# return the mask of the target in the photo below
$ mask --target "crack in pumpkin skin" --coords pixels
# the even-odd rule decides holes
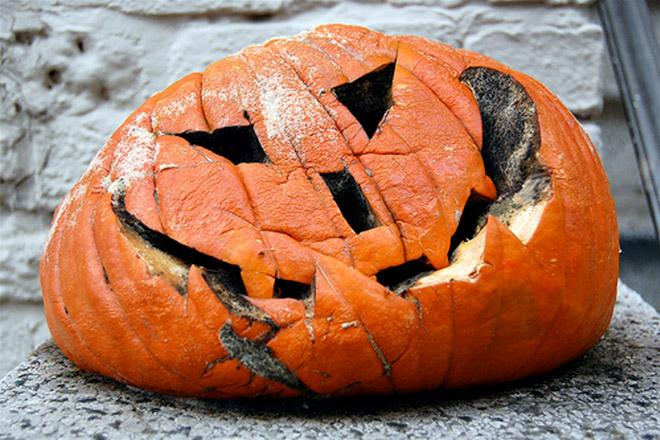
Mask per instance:
[[[605,179],[589,143],[566,111],[536,82],[486,58],[414,37],[388,37],[362,28],[327,25],[311,33],[267,43],[271,56],[253,59],[264,51],[256,47],[185,78],[153,98],[116,134],[82,181],[116,191],[126,181],[125,211],[149,229],[218,260],[239,267],[244,291],[217,286],[206,268],[185,264],[170,255],[158,262],[149,246],[129,227],[109,228],[101,248],[109,273],[90,283],[109,281],[150,350],[164,350],[163,340],[149,340],[149,327],[162,339],[180,335],[181,359],[166,349],[161,358],[202,387],[194,392],[173,379],[161,385],[105,369],[87,355],[80,342],[60,320],[72,306],[71,282],[53,283],[60,276],[47,259],[72,230],[58,227],[45,251],[42,266],[48,317],[57,342],[84,368],[166,393],[209,397],[323,395],[402,392],[500,382],[546,371],[584,352],[602,333],[613,303],[616,274],[616,227]],[[393,65],[392,105],[371,135],[330,90],[358,80],[382,65]],[[170,134],[217,130],[249,124],[272,163],[235,163]],[[537,125],[538,138],[527,128],[502,167],[488,165],[492,152],[489,123],[481,120],[504,106],[511,88],[515,102],[526,95],[538,111],[522,106],[523,126]],[[320,175],[343,170],[350,172],[384,226],[353,233]],[[378,282],[377,273],[426,256],[437,270],[393,292]],[[122,261],[110,243],[122,243],[124,259],[141,257],[140,270],[130,269],[130,277],[121,276]],[[479,151],[484,152],[485,167],[498,189],[496,201],[477,206],[478,198],[494,199]],[[150,302],[130,294],[151,284],[159,285]],[[108,202],[103,190],[73,196]],[[490,105],[481,101],[491,87],[501,95]],[[508,167],[521,175],[510,183],[500,177]],[[280,88],[254,79],[269,72]],[[595,219],[589,208],[594,199],[602,216]],[[125,159],[126,154],[142,155],[135,164]],[[131,348],[126,356],[139,359],[141,351]],[[280,194],[286,202],[272,202],[272,194]],[[289,213],[298,206],[306,207],[296,216]],[[263,72],[246,75],[246,67]],[[326,232],[314,232],[323,222]],[[595,273],[595,265],[610,269]],[[255,353],[247,358],[243,346]]]

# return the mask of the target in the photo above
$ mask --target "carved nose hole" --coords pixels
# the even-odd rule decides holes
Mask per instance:
[[[333,198],[344,218],[356,234],[380,226],[380,222],[374,213],[368,201],[361,188],[347,169],[343,169],[342,171],[320,174],[331,193]]]

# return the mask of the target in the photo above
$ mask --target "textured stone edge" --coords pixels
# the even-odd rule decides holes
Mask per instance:
[[[635,292],[620,283],[614,318],[606,334],[592,350],[582,357],[550,374],[504,386],[453,391],[440,391],[401,396],[322,400],[289,399],[281,401],[259,400],[209,401],[172,398],[130,388],[108,379],[81,371],[65,358],[52,341],[43,344],[22,364],[7,375],[0,383],[0,438],[78,437],[111,438],[205,438],[211,436],[226,438],[336,438],[343,437],[398,438],[459,437],[474,438],[498,436],[505,438],[631,438],[660,439],[660,417],[655,410],[660,403],[660,315]]]

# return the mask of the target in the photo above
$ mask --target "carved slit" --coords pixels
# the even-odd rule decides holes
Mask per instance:
[[[347,169],[341,170],[343,171],[320,174],[333,197],[344,218],[356,234],[380,226],[380,222],[373,211],[368,201],[361,188]]]

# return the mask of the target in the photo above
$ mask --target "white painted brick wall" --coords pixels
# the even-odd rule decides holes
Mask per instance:
[[[17,0],[2,3],[0,17],[0,235],[0,357],[0,376],[21,359],[46,332],[39,304],[38,261],[53,210],[109,136],[139,104],[180,77],[253,43],[259,43],[275,36],[295,34],[318,24],[336,22],[364,25],[383,32],[415,34],[485,53],[546,83],[584,121],[597,146],[601,146],[598,122],[603,106],[602,80],[613,81],[603,60],[605,47],[600,26],[590,0],[548,0],[546,4],[510,1],[428,0],[390,0],[386,2],[323,0],[232,0],[220,2],[205,0],[146,1],[142,0]],[[634,202],[631,210],[644,205]],[[620,123],[617,133],[625,129]]]

